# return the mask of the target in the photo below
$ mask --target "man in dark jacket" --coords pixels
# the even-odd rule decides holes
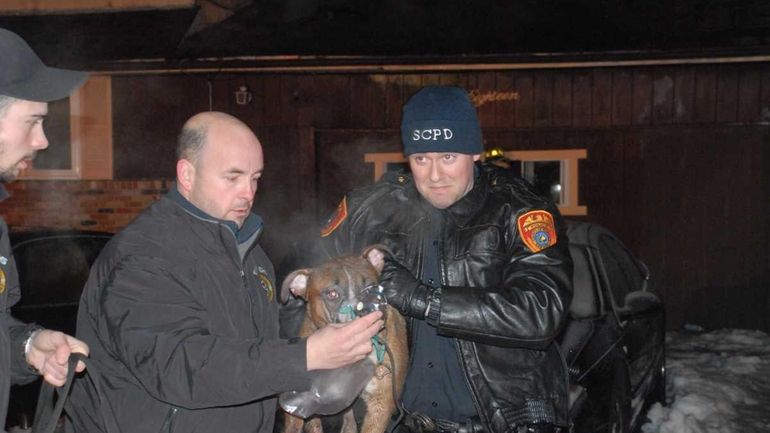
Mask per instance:
[[[338,368],[364,358],[372,351],[371,338],[382,326],[381,313],[373,313],[345,325],[326,327],[305,339],[284,340],[278,339],[278,308],[273,266],[258,243],[263,221],[250,211],[263,169],[263,155],[260,141],[246,125],[228,114],[209,112],[194,116],[185,125],[179,139],[176,186],[110,241],[96,261],[81,298],[77,326],[79,336],[91,345],[94,369],[104,383],[98,391],[88,380],[78,380],[74,386],[70,416],[75,430],[81,432],[249,432],[272,433],[278,392],[309,388],[309,370]]]
[[[14,33],[0,28],[0,183],[0,201],[8,196],[3,184],[12,180],[31,163],[37,151],[47,149],[48,143],[43,128],[43,121],[47,113],[47,102],[64,98],[82,84],[87,77],[85,73],[46,67],[24,40]],[[5,425],[10,385],[30,382],[42,374],[45,380],[57,386],[63,385],[67,370],[67,360],[72,350],[88,354],[88,347],[83,342],[57,331],[45,330],[35,324],[24,324],[11,316],[10,309],[20,298],[19,280],[9,241],[8,229],[4,220],[0,217],[0,432]],[[81,363],[78,370],[85,368]]]
[[[477,163],[483,150],[481,132],[476,113],[464,89],[436,86],[422,89],[405,104],[401,128],[404,154],[408,157],[411,173],[388,173],[375,185],[356,190],[346,196],[322,233],[321,248],[329,255],[361,250],[366,244],[384,244],[393,252],[382,271],[381,284],[389,302],[410,318],[411,360],[402,403],[408,414],[399,427],[412,432],[472,433],[553,432],[568,426],[568,374],[555,340],[565,320],[571,297],[572,266],[563,221],[554,204],[535,194],[528,183],[499,168]]]

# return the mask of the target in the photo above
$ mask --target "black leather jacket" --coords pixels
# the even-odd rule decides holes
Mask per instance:
[[[474,188],[460,200],[445,210],[441,264],[442,286],[439,317],[435,324],[441,334],[457,338],[457,353],[482,422],[490,433],[509,433],[514,426],[542,422],[568,426],[568,376],[563,358],[554,340],[565,322],[571,297],[572,266],[563,220],[554,205],[538,197],[528,183],[496,167],[478,164]],[[322,251],[329,256],[359,250],[370,244],[384,244],[419,277],[422,269],[422,237],[426,230],[426,202],[415,188],[411,175],[403,173],[388,173],[375,185],[352,191],[345,199],[347,217],[321,243]],[[558,243],[534,254],[526,247],[518,233],[517,218],[527,211],[544,209],[554,216]]]

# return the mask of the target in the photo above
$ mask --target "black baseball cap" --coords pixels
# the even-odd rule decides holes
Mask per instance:
[[[55,68],[46,66],[28,44],[18,35],[0,27],[0,94],[18,99],[41,102],[47,102],[65,98],[74,90],[84,83],[87,78],[87,73],[79,71]]]

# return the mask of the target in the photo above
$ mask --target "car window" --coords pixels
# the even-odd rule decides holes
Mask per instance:
[[[54,235],[29,240],[18,243],[14,248],[14,254],[19,274],[22,297],[17,306],[78,302],[83,287],[88,277],[90,266],[108,240],[108,236],[74,235]]]
[[[600,303],[601,299],[597,294],[599,291],[595,277],[594,268],[592,267],[588,252],[585,246],[581,245],[570,244],[570,251],[573,262],[573,297],[570,306],[570,312],[572,316],[577,319],[593,318],[601,314],[602,308]]]
[[[616,239],[607,235],[603,235],[598,239],[599,252],[607,275],[609,287],[614,303],[616,307],[623,307],[625,298],[629,292],[641,289],[643,282],[643,276],[635,260],[620,242]]]

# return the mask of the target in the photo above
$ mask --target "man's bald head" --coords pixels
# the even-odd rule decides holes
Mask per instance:
[[[214,112],[206,112],[194,116],[186,122],[179,137],[177,169],[177,187],[180,194],[197,207],[213,217],[236,222],[240,227],[249,214],[264,166],[261,143],[248,126],[234,117],[224,113]]]
[[[178,137],[176,153],[177,159],[186,159],[197,165],[199,161],[201,152],[208,139],[209,131],[213,128],[225,127],[243,129],[251,131],[242,121],[228,114],[220,112],[203,112],[193,116],[185,122]]]

